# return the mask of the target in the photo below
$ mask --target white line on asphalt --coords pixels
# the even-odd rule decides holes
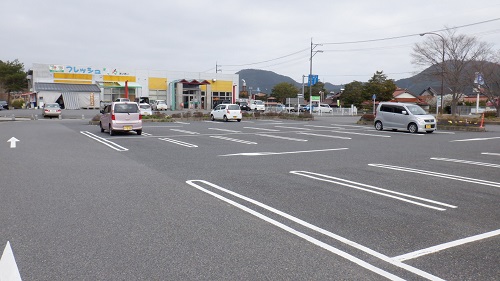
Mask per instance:
[[[186,122],[174,121],[174,123],[179,124],[184,124],[188,125],[191,123]]]
[[[345,127],[349,127],[362,128],[366,128],[366,126],[353,125],[337,124],[332,124],[330,125]]]
[[[420,134],[410,133],[402,131],[378,131],[379,133],[386,134],[396,134],[401,136],[405,136],[414,137],[424,136],[424,134]],[[363,130],[366,131],[374,131],[374,129],[366,129],[368,130]]]
[[[313,125],[304,125],[308,127],[321,128],[336,129],[344,129],[346,128],[338,127],[327,126]]]
[[[375,134],[359,133],[354,132],[340,131],[330,131],[336,133],[350,134],[361,135],[368,136],[381,137],[390,138],[391,136]]]
[[[377,187],[356,182],[339,178],[321,174],[305,171],[291,171],[290,173],[314,179],[316,180],[328,182],[353,188],[356,189],[365,191],[399,200],[413,204],[441,211],[445,211],[446,209],[438,207],[433,206],[419,202],[396,196],[390,194],[395,194],[401,196],[422,201],[452,208],[458,208],[456,206],[433,200],[411,195]]]
[[[437,158],[433,157],[429,159],[434,160],[443,161],[461,163],[475,165],[484,166],[496,168],[500,168],[500,165],[496,164],[480,162],[471,161],[455,159],[443,158]]]
[[[106,139],[102,138],[87,131],[80,131],[80,133],[103,144],[115,150],[120,151],[128,151],[128,149],[117,144]]]
[[[277,132],[281,130],[271,129],[266,128],[250,127],[245,127],[243,128],[250,129],[261,130],[266,131],[270,131]]]
[[[175,129],[170,129],[170,130],[184,133],[191,134],[199,134],[198,132],[194,132],[185,130]]]
[[[431,176],[444,178],[461,181],[490,186],[496,187],[500,187],[500,183],[478,179],[470,178],[454,175],[452,175],[430,171],[416,169],[403,167],[394,166],[382,164],[367,164],[370,166],[389,169],[394,170],[415,173],[422,174],[427,176]]]
[[[317,136],[333,138],[344,139],[351,139],[353,138],[347,137],[335,136],[331,135],[327,135],[311,133],[301,132],[296,133],[298,134],[309,135],[313,136]]]
[[[272,155],[291,154],[303,153],[318,152],[331,151],[342,150],[346,150],[349,148],[337,148],[333,149],[325,149],[317,150],[299,151],[279,152],[258,152],[242,153],[219,155],[220,156],[261,156]]]
[[[191,180],[185,182],[192,186],[223,201],[227,202],[253,215],[279,227],[333,253],[341,256],[362,266],[367,265],[372,266],[345,252],[339,250],[329,245],[276,221],[262,214],[252,210],[236,202],[218,194],[208,190],[195,183],[196,181],[207,185],[246,201],[301,225],[357,249],[373,256],[393,265],[406,270],[415,274],[431,280],[443,280],[443,279],[411,266],[398,261],[394,260],[389,257],[362,245],[326,230],[283,212],[260,202],[223,188],[212,183],[202,180]],[[396,278],[400,277],[394,276]]]
[[[142,135],[147,136],[152,136],[152,134],[148,133],[142,132]]]
[[[23,279],[21,279],[17,264],[15,260],[13,252],[9,241],[7,241],[7,243],[4,249],[2,256],[0,256],[0,280],[16,281],[20,281]]]
[[[231,138],[220,136],[211,136],[209,137],[220,139],[236,142],[240,143],[249,144],[256,144],[258,143],[254,142],[243,140]]]
[[[461,142],[472,141],[489,140],[496,139],[500,139],[500,137],[492,137],[488,138],[475,138],[469,139],[453,140],[449,142]]]
[[[457,134],[454,132],[444,131],[440,131],[436,130],[433,132],[436,134]]]
[[[192,144],[180,141],[174,139],[166,138],[159,138],[160,140],[165,141],[176,144],[187,147],[192,147],[194,148],[199,146]]]
[[[255,135],[261,136],[273,138],[288,140],[295,141],[300,141],[305,142],[309,140],[305,139],[301,139],[286,137],[273,135],[263,134],[257,134]]]
[[[393,257],[393,260],[399,261],[403,261],[413,259],[425,255],[434,253],[443,250],[461,245],[468,243],[477,241],[500,235],[500,229],[481,234],[461,239],[445,243],[420,250],[405,254],[399,256]]]
[[[298,127],[282,126],[276,126],[274,127],[283,128],[291,129],[304,130],[311,130],[313,129]]]
[[[214,130],[229,132],[236,133],[241,133],[241,131],[237,131],[225,129],[215,128],[209,128],[207,129]]]
[[[484,152],[480,154],[486,155],[489,155],[500,156],[500,153],[494,153]]]

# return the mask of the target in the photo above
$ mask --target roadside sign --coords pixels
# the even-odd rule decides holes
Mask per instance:
[[[318,81],[318,75],[309,75],[308,84],[308,86],[315,85]]]
[[[320,96],[311,96],[311,101],[320,101]]]

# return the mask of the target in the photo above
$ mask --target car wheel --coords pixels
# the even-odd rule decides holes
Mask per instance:
[[[238,122],[241,122],[241,119],[237,119]]]
[[[375,129],[380,131],[383,130],[383,125],[381,121],[376,121],[375,124]]]
[[[116,135],[115,134],[115,133],[112,129],[111,125],[109,125],[109,132],[110,136]]]
[[[102,128],[102,124],[103,123],[99,122],[101,133],[105,131],[103,127]]]
[[[137,135],[141,135],[142,134],[142,130],[136,130]]]
[[[214,121],[215,120],[214,115],[211,115],[210,118],[211,121]]]
[[[227,116],[225,114],[223,117],[223,121],[227,122],[228,120]]]
[[[418,132],[418,128],[416,124],[415,123],[411,123],[408,125],[408,129],[410,133],[416,133]]]

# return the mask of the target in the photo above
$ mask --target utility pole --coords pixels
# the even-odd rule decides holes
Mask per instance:
[[[311,101],[312,91],[312,85],[311,81],[312,77],[312,69],[313,57],[316,53],[320,52],[324,52],[321,50],[313,50],[318,46],[322,46],[322,44],[313,44],[312,39],[311,37],[311,41],[310,58],[310,65],[309,80],[309,89],[310,99]]]

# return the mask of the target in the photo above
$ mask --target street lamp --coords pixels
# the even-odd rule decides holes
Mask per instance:
[[[441,110],[441,114],[444,114],[443,107],[443,103],[444,83],[444,73],[445,53],[445,38],[441,35],[437,33],[431,32],[428,32],[420,34],[420,36],[429,35],[434,35],[439,36],[442,40],[442,64],[441,69],[442,67],[441,76],[441,106],[440,104]],[[437,103],[436,106],[437,108]]]

